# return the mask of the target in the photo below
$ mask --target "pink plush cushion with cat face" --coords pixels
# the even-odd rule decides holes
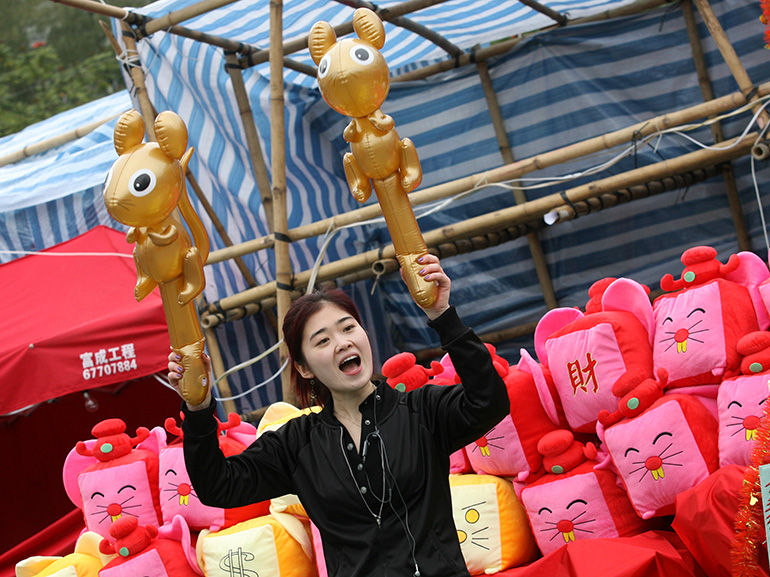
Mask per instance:
[[[510,367],[504,378],[511,407],[510,415],[506,417],[495,427],[480,439],[465,448],[471,466],[476,473],[503,476],[521,476],[522,480],[542,466],[542,456],[537,449],[537,441],[547,433],[567,425],[549,372],[536,362],[526,350],[522,349],[520,361],[516,367]]]
[[[585,462],[569,473],[562,475],[546,475],[531,485],[524,486],[520,494],[540,550],[545,555],[572,541],[579,540],[630,536],[644,531],[647,525],[635,512],[624,490],[618,486],[616,476],[608,470],[594,470],[594,462]]]
[[[716,279],[705,284],[686,289],[672,295],[665,295],[656,299],[653,309],[654,321],[653,353],[655,370],[665,368],[669,374],[669,388],[716,383],[735,374],[740,363],[740,356],[736,350],[737,341],[743,336],[758,329],[757,321],[753,303],[747,289],[740,285],[723,279]]]
[[[610,313],[595,313],[581,318],[554,334],[545,343],[549,367],[568,423],[572,429],[578,432],[593,432],[599,411],[603,409],[613,411],[617,406],[617,399],[611,391],[615,382],[629,370],[637,368],[645,375],[652,375],[651,351],[646,345],[648,336],[642,325],[632,314],[617,311]],[[612,322],[600,322],[610,318]]]
[[[202,504],[191,484],[185,465],[182,446],[172,446],[162,450],[160,454],[160,469],[159,486],[161,507],[164,523],[168,523],[177,515],[184,517],[189,527],[198,530],[204,529],[219,530],[248,519],[258,517],[269,513],[269,501],[237,508],[225,509],[212,507]],[[225,451],[226,457],[234,452]],[[245,448],[241,444],[240,452]]]
[[[522,471],[529,471],[529,465],[520,440],[510,416],[505,417],[502,421],[474,443],[467,445],[465,449],[471,467],[478,474],[486,474],[500,476],[513,476]]]
[[[77,479],[82,501],[82,506],[87,529],[97,533],[106,538],[112,540],[108,532],[113,522],[122,515],[131,515],[137,517],[140,525],[161,525],[157,505],[157,486],[158,456],[154,452],[135,449],[132,453],[112,462],[95,464],[79,474]]]
[[[762,373],[755,375],[745,375],[723,381],[719,388],[717,401],[719,424],[719,433],[718,437],[720,466],[733,465],[747,466],[750,462],[750,456],[754,441],[755,433],[764,415],[770,379],[770,373]]]
[[[179,446],[165,448],[160,455],[160,499],[164,522],[168,522],[176,515],[180,515],[185,518],[189,527],[193,529],[207,529],[213,526],[220,528],[225,526],[225,509],[210,507],[202,504],[191,484],[184,462],[183,448]]]
[[[717,422],[702,403],[693,397],[679,394],[665,396],[657,401],[646,411],[637,417],[624,420],[606,429],[603,434],[606,447],[625,486],[632,504],[643,518],[673,514],[673,507],[677,495],[702,481],[718,468],[717,433]]]

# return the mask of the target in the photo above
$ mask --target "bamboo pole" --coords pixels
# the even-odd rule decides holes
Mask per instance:
[[[236,2],[238,0],[203,0],[194,4],[190,5],[156,18],[146,24],[145,29],[146,35],[151,35],[156,32],[170,28],[180,23],[209,12]]]
[[[189,184],[208,216],[220,237],[226,246],[233,246],[233,243],[221,221],[206,197],[193,173],[188,168],[186,175]],[[131,78],[137,93],[144,118],[154,119],[157,113],[148,96],[145,83],[144,73],[136,64],[138,60],[138,53],[136,63],[131,65]],[[250,287],[257,286],[256,281],[239,255],[235,260],[237,267]],[[109,27],[104,22],[99,23],[117,55],[120,56],[123,50],[117,42]],[[127,52],[132,45],[133,54],[136,54],[135,39],[129,34],[124,37]],[[268,315],[268,319],[275,327],[275,315]]]
[[[704,181],[718,174],[720,170],[712,165],[701,169],[633,186],[628,188],[606,193],[588,199],[560,206],[551,211],[542,219],[537,219],[484,234],[440,244],[430,248],[429,252],[443,259],[496,246],[522,237],[553,224],[567,221],[622,204],[678,189],[690,187],[695,183]],[[204,326],[212,327],[256,314],[275,305],[275,297],[269,297],[264,300],[228,310],[222,313],[207,313],[202,320]],[[333,280],[338,287],[396,272],[400,266],[396,258],[383,258],[373,262],[371,268],[361,269]],[[292,300],[303,293],[295,289],[292,293]]]
[[[446,2],[448,0],[409,0],[400,4],[384,9],[376,10],[381,19],[388,21],[392,19],[427,7]],[[308,47],[308,36],[304,36],[287,41],[282,47],[282,55],[291,54],[300,51]],[[352,20],[332,28],[338,38],[353,32]],[[263,50],[251,56],[250,65],[254,66],[266,62],[269,58],[269,51]]]
[[[156,110],[149,97],[146,87],[144,73],[140,65],[134,37],[130,28],[126,23],[122,21],[122,29],[127,32],[123,37],[127,54],[134,54],[134,61],[129,66],[131,79],[134,84],[135,93],[139,101],[148,136],[151,140],[155,141],[153,122],[156,116]],[[186,177],[195,193],[224,242],[232,245],[232,242],[212,207],[206,198],[192,172],[188,169],[186,173]],[[214,374],[222,374],[225,370],[215,333],[211,331],[211,338],[207,343],[212,363]],[[108,26],[100,22],[103,30],[118,56],[120,56],[122,49]],[[256,283],[240,257],[235,262],[250,285],[254,287]],[[224,386],[227,390],[224,396],[230,396],[229,387],[226,382]],[[199,296],[195,303],[199,303],[202,297]],[[230,406],[225,404],[226,409]]]
[[[111,115],[111,116],[103,118],[81,126],[77,128],[37,142],[28,145],[16,151],[0,156],[0,167],[18,162],[26,158],[43,153],[78,139],[116,118],[121,115]]]
[[[394,25],[410,31],[428,40],[453,56],[459,55],[462,51],[459,47],[451,43],[449,40],[430,29],[410,19],[400,16],[389,18],[389,22]],[[371,10],[377,12],[378,6],[366,0],[335,0],[337,3],[345,5],[355,9],[363,7]]]
[[[750,103],[757,99],[757,89],[749,77],[735,50],[707,0],[693,0],[701,16],[741,91]],[[767,111],[760,113],[759,124],[760,128],[764,127],[769,118]],[[753,109],[758,110],[759,105]]]
[[[700,87],[705,101],[714,100],[714,95],[695,18],[691,0],[683,0],[681,4],[683,14],[693,55],[693,59]],[[726,162],[721,169],[726,188],[730,208],[739,248],[744,251],[751,251],[751,244],[746,225],[745,219],[732,165]],[[710,125],[714,142],[718,143],[724,140],[721,123],[715,122]]]
[[[476,63],[478,71],[502,157],[505,164],[513,164],[514,158],[504,124],[502,113],[487,65],[485,60],[481,60]],[[540,241],[537,233],[533,232],[527,235],[527,240],[545,303],[548,309],[556,308],[558,303],[550,274]],[[522,204],[528,201],[525,192],[519,189],[514,189],[513,193],[516,204]]]
[[[539,321],[535,321],[507,329],[478,335],[482,342],[494,345],[527,335],[533,334]],[[442,357],[446,351],[440,347],[430,348],[414,352],[417,362],[424,362]]]
[[[518,0],[523,4],[555,21],[558,25],[563,26],[568,23],[568,18],[562,14],[534,0]]]
[[[214,374],[221,375],[226,372],[221,352],[214,329],[203,326],[204,334],[206,338],[207,347],[212,361],[212,369]],[[219,392],[220,397],[226,398],[232,396],[232,391],[226,377],[217,383],[217,387]],[[225,415],[237,411],[236,405],[234,400],[223,400],[222,404]]]
[[[481,173],[477,173],[449,182],[415,191],[409,195],[412,205],[417,206],[452,196],[479,186],[515,179],[529,173],[628,143],[635,139],[643,138],[661,129],[671,128],[723,113],[746,104],[746,98],[738,92],[671,113],[640,122],[634,125],[556,149]],[[292,242],[325,234],[327,230],[379,217],[381,212],[377,203],[370,205],[290,230],[287,235]],[[220,262],[236,256],[274,247],[274,235],[268,235],[229,248],[211,252],[208,263]],[[759,86],[759,96],[770,94],[770,82]]]
[[[758,133],[750,133],[739,143],[731,147],[738,139],[724,141],[724,147],[717,150],[700,150],[570,189],[566,192],[554,194],[473,218],[424,233],[425,243],[430,247],[460,238],[465,238],[541,218],[546,214],[567,202],[574,203],[615,190],[714,164],[718,164],[749,153]],[[317,270],[317,279],[321,281],[340,277],[360,269],[370,267],[376,260],[395,257],[395,250],[392,244],[372,250],[322,266]],[[276,281],[220,299],[214,308],[225,310],[261,300],[276,293]],[[306,286],[313,271],[307,270],[295,274],[294,283],[295,288]]]
[[[720,166],[706,166],[685,173],[681,173],[636,185],[569,204],[564,204],[550,211],[544,218],[548,225],[552,225],[585,216],[615,206],[661,194],[670,191],[688,188],[694,184],[705,181],[721,173]]]
[[[283,7],[282,0],[270,0],[270,83],[271,105],[271,163],[273,182],[272,188],[273,202],[273,220],[275,236],[276,279],[274,289],[277,301],[278,331],[279,339],[283,339],[283,320],[291,303],[291,291],[293,283],[293,275],[289,252],[286,187],[285,138],[285,117],[283,83]],[[291,368],[287,366],[281,376],[283,400],[296,405],[295,393],[291,384]],[[288,356],[287,348],[284,344],[280,350],[280,364],[284,363]]]
[[[153,124],[156,114],[147,92],[144,73],[141,66],[134,36],[131,27],[124,21],[120,23],[124,32],[123,39],[125,45],[126,53],[124,63],[128,68],[129,74],[133,83],[136,97],[139,102],[142,115],[145,120],[145,129],[149,140],[156,141]]]
[[[476,61],[485,60],[506,53],[519,43],[523,39],[519,37],[501,42],[494,45],[464,53],[458,57],[445,60],[405,73],[391,77],[391,83],[421,80],[439,73],[468,65]]]
[[[121,21],[137,27],[142,37],[148,36],[147,28],[155,19],[127,10],[92,0],[49,0],[51,1],[121,20]],[[231,51],[245,54],[248,58],[255,54],[261,54],[262,51],[250,45],[229,39],[186,28],[178,25],[172,25],[163,31]],[[285,58],[284,63],[286,67],[314,77],[316,73],[314,67]],[[267,57],[261,61],[267,61]]]
[[[425,79],[436,74],[471,64],[477,61],[491,58],[509,51],[526,37],[516,37],[479,50],[464,53],[458,58],[453,58],[429,65],[391,78],[391,82],[401,82]],[[637,2],[590,16],[567,21],[565,25],[570,26],[625,16],[634,14],[657,7],[667,2],[667,0],[637,0]],[[552,30],[558,26],[554,25],[539,30],[536,34],[541,34]],[[532,38],[531,34],[525,38]]]
[[[225,52],[226,69],[230,77],[236,99],[245,136],[253,173],[257,185],[269,230],[274,232],[273,219],[273,202],[270,183],[252,111],[249,97],[246,90],[242,71],[236,55],[232,52]]]

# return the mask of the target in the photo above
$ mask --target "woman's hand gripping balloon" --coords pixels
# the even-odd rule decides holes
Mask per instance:
[[[181,358],[176,352],[172,351],[168,357],[168,379],[173,388],[184,398],[181,393],[179,384],[184,372],[184,367],[180,364]],[[197,405],[193,405],[187,402],[188,409],[192,411],[200,411],[210,406],[212,396],[211,387],[210,385],[206,397]],[[201,358],[208,374],[209,383],[214,383],[213,374],[211,366],[211,359],[206,353],[202,353]]]
[[[435,302],[428,308],[421,307],[427,316],[432,320],[437,318],[449,308],[449,301],[451,284],[451,280],[442,268],[439,258],[431,253],[427,253],[415,261],[422,266],[418,274],[427,282],[433,282],[437,289],[437,296]],[[402,277],[406,283],[403,269],[400,269]]]

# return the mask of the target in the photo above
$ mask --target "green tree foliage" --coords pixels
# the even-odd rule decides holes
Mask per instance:
[[[65,66],[58,55],[51,47],[44,45],[28,50],[15,52],[0,43],[0,136],[17,132],[26,126],[71,108],[100,98],[124,87],[119,65],[113,54],[103,53],[86,58],[76,66]]]
[[[2,0],[0,6],[0,136],[14,133],[29,125],[63,111],[110,94],[125,87],[120,66],[98,22],[109,18],[46,0]],[[144,6],[152,0],[110,0],[113,6]]]

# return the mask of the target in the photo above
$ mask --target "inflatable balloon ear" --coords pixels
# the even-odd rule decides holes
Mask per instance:
[[[142,301],[157,285],[160,290],[173,350],[179,355],[185,372],[178,386],[184,399],[192,404],[200,404],[206,397],[209,385],[207,371],[201,357],[206,343],[193,300],[205,287],[203,267],[209,252],[209,241],[202,223],[192,207],[186,192],[185,172],[194,149],[187,147],[187,130],[183,121],[173,112],[167,111],[158,115],[154,124],[158,142],[142,143],[145,125],[139,113],[133,110],[123,114],[117,123],[114,134],[114,144],[119,157],[110,170],[104,186],[104,197],[107,210],[114,219],[130,227],[126,242],[135,243],[134,257],[138,278],[135,290],[136,301]],[[176,211],[177,207],[192,233],[192,241]]]
[[[379,51],[385,43],[385,31],[381,20],[373,11],[361,7],[354,12],[353,25],[358,38],[350,38],[337,41],[335,33],[327,22],[318,22],[312,27],[308,42],[311,55],[318,67],[319,88],[325,100],[334,110],[351,118],[351,122],[344,131],[343,136],[351,145],[351,151],[344,156],[344,170],[352,194],[361,204],[369,198],[373,187],[380,205],[411,295],[419,307],[428,308],[436,301],[437,293],[435,284],[424,280],[418,273],[422,268],[416,260],[428,252],[407,195],[421,183],[422,172],[415,146],[409,138],[399,139],[393,119],[379,110],[389,91],[389,70],[384,58]]]

